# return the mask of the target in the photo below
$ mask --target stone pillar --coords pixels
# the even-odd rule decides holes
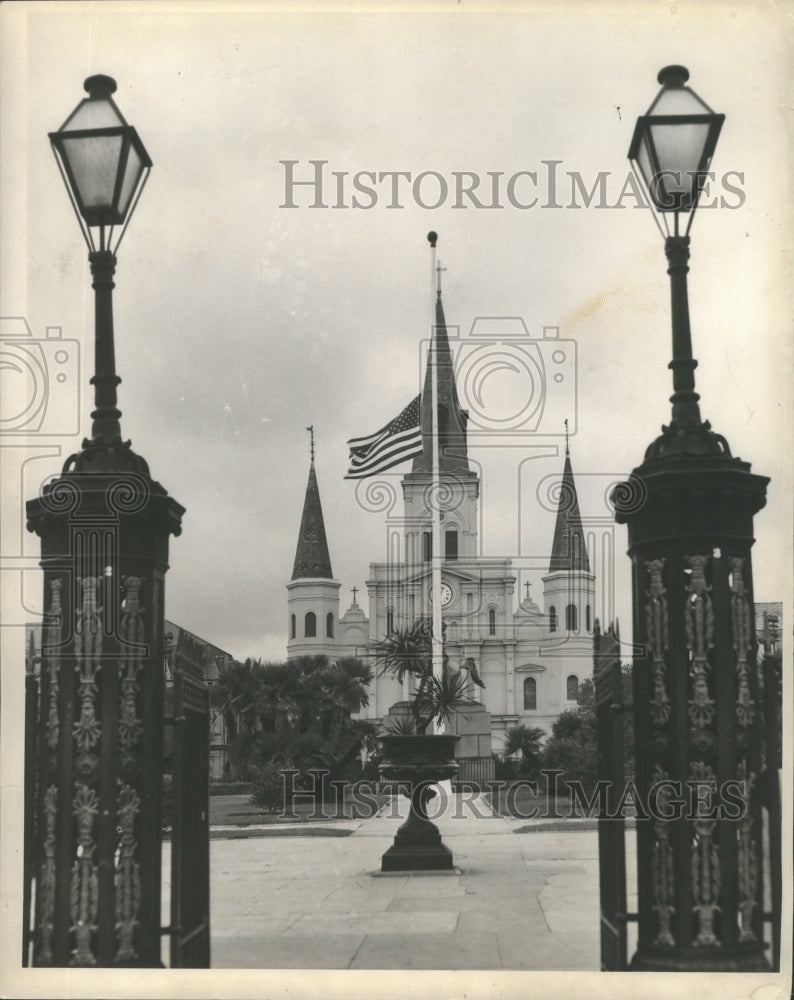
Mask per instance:
[[[763,873],[761,811],[757,796],[761,767],[761,715],[757,684],[751,552],[754,514],[763,507],[768,479],[751,474],[749,464],[732,457],[725,439],[711,432],[708,423],[675,421],[647,451],[645,460],[614,493],[617,521],[627,524],[633,569],[633,628],[636,647],[633,669],[637,783],[642,800],[656,806],[648,819],[637,819],[639,942],[631,967],[638,970],[753,971],[768,969],[763,942]],[[680,788],[683,807],[675,806]],[[697,787],[702,805],[693,799]]]
[[[40,536],[45,618],[43,625],[35,848],[36,905],[33,962],[38,966],[160,966],[161,818],[164,670],[164,579],[168,564],[169,535],[180,533],[183,508],[150,478],[145,462],[123,446],[106,451],[99,447],[78,457],[78,465],[95,464],[89,472],[68,469],[27,504],[28,528]],[[120,455],[127,467],[123,472],[111,469]]]

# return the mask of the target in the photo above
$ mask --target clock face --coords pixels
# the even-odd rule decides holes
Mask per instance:
[[[441,604],[443,608],[450,604],[453,598],[453,592],[450,586],[446,582],[442,582],[440,590]]]

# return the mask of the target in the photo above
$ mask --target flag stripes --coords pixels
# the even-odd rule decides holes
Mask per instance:
[[[418,455],[423,452],[420,416],[420,398],[418,394],[399,415],[377,432],[363,437],[350,439],[347,443],[350,450],[350,467],[345,479],[356,479],[375,475]]]

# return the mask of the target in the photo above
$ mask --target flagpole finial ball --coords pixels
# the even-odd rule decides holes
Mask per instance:
[[[427,234],[427,239],[431,247],[431,248],[435,248],[437,243],[438,235],[436,232],[432,231]]]

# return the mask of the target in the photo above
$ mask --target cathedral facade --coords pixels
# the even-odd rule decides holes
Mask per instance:
[[[478,537],[480,482],[467,457],[467,413],[459,405],[451,353],[439,292],[435,328],[437,366],[441,527],[443,550],[441,601],[446,653],[453,665],[472,657],[486,687],[470,685],[469,698],[482,703],[490,716],[493,751],[501,751],[506,729],[521,724],[548,732],[563,709],[575,707],[579,683],[592,674],[592,642],[595,602],[595,576],[590,570],[569,451],[566,443],[554,536],[550,543],[548,571],[543,577],[542,607],[526,594],[515,594],[516,575],[511,559],[482,556]],[[392,631],[432,616],[431,561],[432,545],[431,385],[428,365],[421,405],[422,450],[402,479],[404,513],[391,561],[370,563],[367,581],[368,615],[360,605],[353,590],[353,602],[340,618],[340,581],[334,580],[313,457],[311,462],[292,578],[288,585],[288,658],[323,653],[332,658],[346,656],[371,657],[372,644]],[[401,684],[376,670],[363,718],[383,720],[392,705],[411,696],[410,679]]]

